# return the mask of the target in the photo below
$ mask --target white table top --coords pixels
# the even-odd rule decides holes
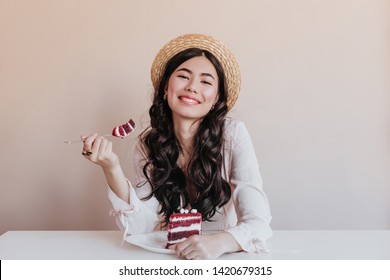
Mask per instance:
[[[135,245],[126,242],[121,246],[122,233],[118,231],[10,231],[0,236],[0,260],[16,260],[21,259],[30,260],[35,259],[44,260],[49,259],[68,260],[72,259],[105,260],[136,259],[140,260],[151,259],[176,259],[174,255],[151,252]],[[347,259],[356,260],[360,259],[365,260],[390,260],[390,230],[357,230],[312,231],[290,230],[275,230],[273,236],[267,244],[271,252],[258,254],[241,253],[225,254],[220,259],[252,259],[275,260],[340,260]]]

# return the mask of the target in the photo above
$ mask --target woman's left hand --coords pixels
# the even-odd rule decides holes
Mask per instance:
[[[175,245],[170,246],[169,249],[175,250],[177,256],[186,259],[192,259],[196,260],[203,259],[215,259],[219,257],[223,254],[229,252],[241,251],[241,248],[235,239],[230,234],[226,232],[222,232],[222,233],[202,235],[195,235],[191,236],[185,240]]]

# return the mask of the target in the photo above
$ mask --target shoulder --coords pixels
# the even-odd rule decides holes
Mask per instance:
[[[246,126],[244,122],[235,119],[227,118],[225,121],[225,140],[232,140],[236,139],[237,140],[243,137],[247,137],[248,135],[248,131]]]
[[[242,121],[230,118],[226,118],[225,121],[225,130],[228,131],[234,130],[241,127],[245,127],[245,125]]]

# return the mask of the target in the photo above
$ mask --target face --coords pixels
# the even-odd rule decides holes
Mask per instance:
[[[218,76],[215,68],[211,62],[204,56],[198,56],[190,59],[181,64],[178,68],[174,70],[168,81],[165,91],[167,95],[167,100],[172,112],[174,120],[181,119],[179,118],[196,120],[205,116],[211,109],[218,99],[218,91],[219,85]]]

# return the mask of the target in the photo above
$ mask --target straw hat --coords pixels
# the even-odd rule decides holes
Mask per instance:
[[[225,73],[226,82],[225,86],[227,91],[227,106],[229,110],[232,108],[236,101],[240,90],[241,80],[240,72],[238,64],[234,55],[223,43],[210,36],[201,34],[185,34],[170,41],[159,50],[152,64],[151,71],[151,77],[154,88],[157,89],[165,69],[165,66],[168,60],[178,53],[186,49],[193,48],[197,48],[208,51],[214,55],[219,61]]]

